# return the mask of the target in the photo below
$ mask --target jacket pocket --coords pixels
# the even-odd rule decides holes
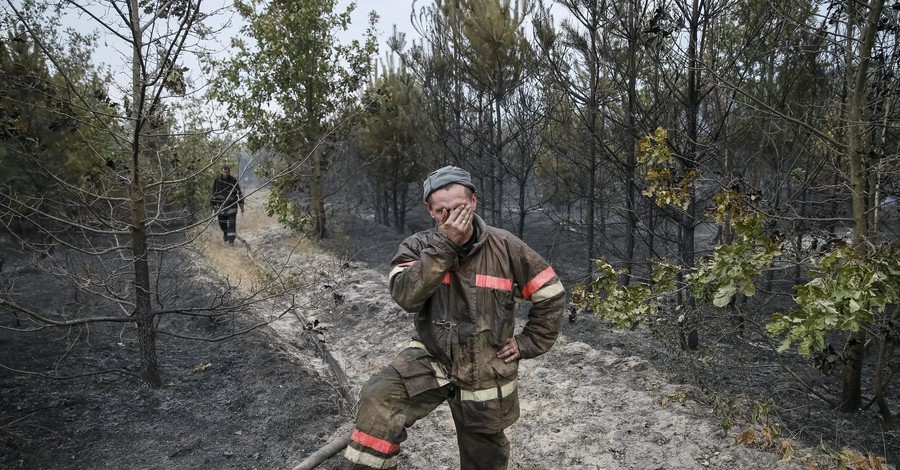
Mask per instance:
[[[427,351],[416,348],[407,348],[399,353],[393,360],[391,365],[398,373],[401,377],[408,394],[411,397],[426,391],[441,387],[437,380],[435,372],[431,365]]]
[[[508,393],[504,393],[500,400],[500,405],[501,423],[504,428],[513,424],[518,418],[520,414],[518,395],[518,382],[517,377],[518,361],[514,361],[508,364],[498,360],[501,365],[493,368],[498,378],[498,382],[511,389]],[[500,386],[502,390],[505,386]]]
[[[506,344],[507,339],[512,338],[515,326],[515,315],[517,304],[513,299],[510,292],[500,291],[495,291],[491,292],[484,308],[493,313],[489,317],[491,322],[488,326],[492,332],[491,337],[492,344],[499,348]]]

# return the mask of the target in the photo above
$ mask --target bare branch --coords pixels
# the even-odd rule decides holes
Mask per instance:
[[[70,320],[53,320],[30,309],[4,299],[0,298],[0,307],[5,307],[10,310],[24,314],[33,319],[41,323],[54,326],[74,326],[100,322],[110,322],[117,323],[132,322],[133,318],[121,317],[101,317],[103,316],[82,318]]]
[[[132,373],[126,370],[120,369],[99,371],[71,376],[58,376],[36,372],[20,370],[0,364],[0,368],[18,374],[35,376],[53,380],[69,380],[100,375],[113,374],[117,374],[124,375],[140,379],[138,375]],[[51,408],[42,408],[41,410]]]
[[[268,325],[275,322],[294,309],[294,305],[291,305],[275,317],[267,321],[257,323],[251,326],[227,335],[218,336],[213,338],[208,338],[185,335],[163,330],[156,330],[158,334],[161,334],[178,338],[192,340],[210,342],[218,342],[242,335],[254,330]]]

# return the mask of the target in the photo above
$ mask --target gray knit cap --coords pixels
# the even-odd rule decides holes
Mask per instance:
[[[434,191],[442,188],[450,184],[459,184],[468,187],[473,191],[477,191],[471,180],[470,174],[466,171],[460,168],[453,166],[446,166],[432,172],[425,181],[423,187],[424,191],[423,200],[427,202],[428,198]]]

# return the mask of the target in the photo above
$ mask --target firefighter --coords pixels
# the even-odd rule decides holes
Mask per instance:
[[[416,335],[389,365],[373,376],[361,389],[356,425],[344,455],[343,469],[396,468],[401,443],[408,437],[405,429],[446,401],[449,405],[455,424],[462,469],[507,469],[509,442],[504,432],[519,416],[517,369],[519,360],[533,358],[547,352],[559,336],[559,325],[565,310],[565,289],[550,265],[525,243],[507,231],[489,226],[476,214],[477,194],[468,171],[449,165],[432,172],[424,183],[424,204],[436,227],[407,237],[390,264],[389,286],[392,297],[405,311],[414,312]],[[515,313],[522,299],[532,302],[524,328],[515,335]]]
[[[223,234],[223,241],[233,246],[236,237],[236,222],[238,207],[243,214],[244,210],[244,201],[242,192],[237,179],[230,175],[230,166],[223,164],[220,176],[215,179],[212,188],[212,192],[211,205],[213,210],[217,215],[218,222]]]

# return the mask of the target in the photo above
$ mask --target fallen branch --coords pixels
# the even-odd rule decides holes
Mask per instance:
[[[351,433],[347,428],[341,428],[329,442],[320,448],[291,470],[312,470],[320,464],[345,448],[349,444]]]

